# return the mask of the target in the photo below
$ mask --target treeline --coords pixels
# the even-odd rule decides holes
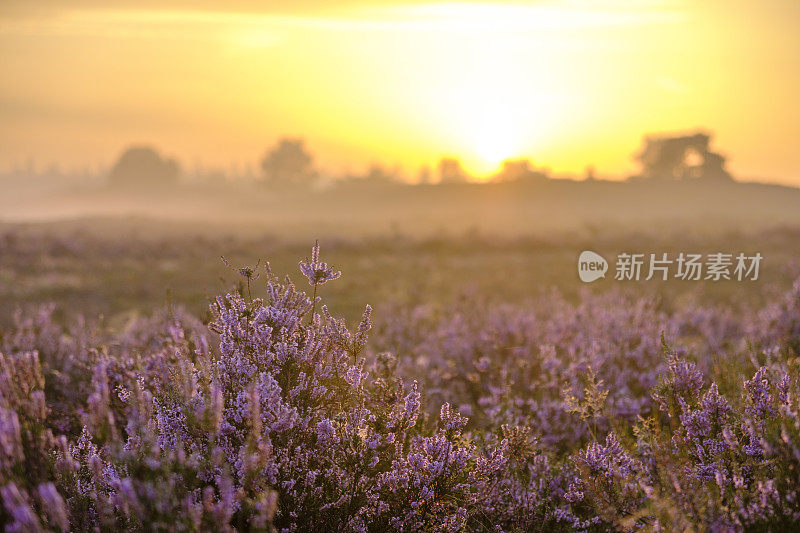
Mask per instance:
[[[196,168],[187,172],[174,158],[168,157],[152,146],[142,145],[128,147],[118,157],[103,179],[116,186],[150,187],[177,184],[182,178],[195,183],[223,183],[231,181],[257,182],[271,188],[307,188],[333,182],[341,185],[366,184],[456,184],[474,181],[489,182],[539,182],[552,178],[547,167],[535,167],[529,159],[522,158],[505,160],[494,175],[477,177],[470,174],[456,157],[444,157],[432,168],[425,165],[414,175],[405,174],[400,168],[373,164],[361,173],[333,174],[322,169],[302,138],[281,138],[263,154],[257,170],[248,169],[243,173]],[[726,158],[710,149],[711,135],[702,131],[683,135],[645,136],[640,151],[633,157],[641,169],[628,179],[655,181],[730,181],[732,177],[725,167]],[[595,180],[594,169],[590,165],[585,172],[585,179]]]
[[[476,179],[464,169],[459,159],[452,157],[442,158],[433,170],[426,166],[421,168],[416,176],[408,176],[398,167],[388,167],[378,164],[372,164],[362,173],[347,173],[340,175],[331,175],[319,167],[303,139],[295,138],[282,138],[273,146],[269,148],[261,159],[257,173],[249,172],[243,177],[271,187],[310,187],[329,180],[339,183],[406,183],[429,184],[465,183]],[[153,185],[177,183],[183,173],[180,165],[173,159],[163,155],[152,146],[133,146],[123,151],[107,175],[111,183],[121,185]],[[550,178],[547,169],[536,169],[527,158],[504,161],[499,172],[491,176],[491,180],[508,181]],[[196,170],[193,175],[189,174],[195,181],[224,181],[232,177],[220,171],[202,171]]]

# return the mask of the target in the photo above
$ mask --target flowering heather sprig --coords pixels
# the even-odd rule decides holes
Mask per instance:
[[[758,369],[753,378],[745,382],[744,387],[748,395],[748,400],[746,408],[746,413],[759,420],[769,418],[775,415],[774,400],[773,396],[771,392],[770,382],[767,376],[767,367],[762,367]]]
[[[730,435],[732,430],[730,425],[731,409],[728,401],[720,395],[716,383],[712,383],[708,390],[701,399],[697,408],[692,408],[681,398],[682,413],[679,418],[683,430],[676,435],[674,441],[680,446],[684,447],[689,456],[693,458],[693,465],[686,471],[691,475],[703,480],[716,479],[720,476],[725,476],[728,471],[724,465],[727,461],[726,453],[731,447],[724,435]]]
[[[667,348],[669,356],[667,367],[668,374],[653,391],[652,396],[661,411],[669,412],[670,416],[675,417],[683,405],[694,402],[699,398],[703,384],[703,375],[695,363],[685,360]]]
[[[572,458],[581,474],[580,481],[571,485],[570,490],[565,494],[565,498],[572,503],[582,501],[584,495],[590,496],[594,508],[605,521],[619,523],[641,506],[645,496],[641,486],[644,469],[642,463],[629,455],[622,447],[618,439],[612,432],[606,436],[604,444],[593,443]]]
[[[341,275],[341,271],[336,271],[326,263],[319,260],[320,247],[318,240],[312,248],[311,258],[300,262],[300,270],[306,278],[311,286],[321,285],[333,280],[338,279]]]

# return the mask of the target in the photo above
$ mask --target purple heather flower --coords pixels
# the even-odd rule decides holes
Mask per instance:
[[[341,271],[336,271],[326,263],[319,260],[319,255],[320,249],[318,240],[312,248],[311,258],[300,262],[300,270],[307,279],[310,285],[314,286],[323,284],[329,281],[337,279],[341,276]]]
[[[767,367],[760,367],[751,380],[745,381],[744,386],[750,400],[746,410],[747,413],[753,416],[757,419],[761,420],[775,415],[775,410],[773,406],[773,398],[770,389],[770,383],[767,374]]]

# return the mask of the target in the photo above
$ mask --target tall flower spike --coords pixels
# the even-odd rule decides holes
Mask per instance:
[[[314,286],[321,285],[329,281],[335,280],[341,276],[341,271],[334,271],[333,267],[319,260],[319,253],[320,249],[318,240],[312,248],[311,260],[300,261],[300,270],[307,279],[310,285]]]

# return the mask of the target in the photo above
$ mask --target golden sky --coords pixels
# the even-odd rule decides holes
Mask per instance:
[[[320,165],[335,170],[360,170],[375,161],[403,167],[409,174],[445,155],[459,156],[472,173],[490,173],[506,157],[525,157],[558,173],[580,173],[591,163],[600,175],[623,175],[635,170],[631,157],[644,133],[691,130],[700,127],[716,132],[714,146],[730,158],[730,168],[737,177],[800,184],[800,3],[796,0],[546,0],[531,2],[433,2],[227,1],[38,0],[5,0],[0,6],[0,171],[34,158],[41,166],[54,160],[65,169],[109,164],[130,143],[151,143],[191,168],[197,163],[225,168],[255,165],[268,146],[284,135],[305,137]]]

